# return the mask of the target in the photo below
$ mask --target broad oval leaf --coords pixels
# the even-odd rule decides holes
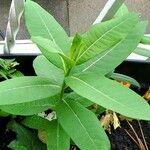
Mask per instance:
[[[69,38],[64,30],[53,17],[40,6],[36,3],[30,0],[27,0],[25,4],[25,14],[26,24],[29,32],[31,36],[40,36],[44,38],[46,38],[52,41],[58,45],[66,55],[68,52],[69,54],[70,42]]]
[[[58,84],[62,84],[64,77],[64,71],[58,68],[51,63],[43,56],[37,56],[35,60],[33,62],[33,66],[35,71],[38,76],[50,79],[50,81]]]
[[[128,57],[135,49],[138,45],[140,41],[144,34],[145,30],[147,26],[147,22],[139,22],[135,27],[128,35],[115,45],[106,51],[102,53],[85,63],[79,66],[75,67],[72,73],[75,72],[91,72],[100,73],[105,75],[111,72],[112,71]]]
[[[43,55],[52,63],[59,68],[63,69],[63,63],[59,54],[61,53],[63,56],[63,53],[61,49],[52,41],[48,39],[38,36],[34,37],[32,37],[32,41],[37,44],[37,45],[40,49]]]
[[[53,84],[47,79],[46,78],[34,77],[19,77],[17,78],[16,78],[1,82],[0,85],[0,106],[3,105],[9,105],[25,103],[30,102],[36,101],[50,97],[51,97],[59,93],[61,89],[60,86]]]
[[[40,48],[44,56],[51,62],[59,68],[64,69],[66,73],[67,68],[68,69],[70,69],[70,66],[71,68],[73,63],[72,60],[70,58],[65,55],[64,54],[60,48],[53,42],[47,39],[40,37],[32,37],[32,39]]]
[[[109,49],[115,45],[120,41],[127,36],[127,35],[135,26],[138,22],[138,18],[137,14],[132,13],[128,13],[122,17],[116,18],[109,21],[104,22],[99,24],[94,25],[89,31],[82,36],[82,41],[81,43],[78,51],[79,51],[76,63],[78,65],[86,61],[103,52]]]
[[[56,108],[56,112],[57,114],[58,120],[61,125],[66,132],[80,149],[85,150],[106,150],[110,149],[110,146],[109,141],[105,133],[103,128],[101,127],[99,122],[95,115],[90,111],[85,108],[80,104],[79,103],[69,99],[59,102],[59,103]]]
[[[115,81],[108,79],[101,75],[97,74],[83,74],[81,75],[71,76],[66,79],[66,84],[72,88],[76,93],[100,105],[101,106],[119,113],[128,117],[145,120],[150,120],[150,107],[148,103],[140,96],[131,90],[121,85]]]
[[[55,106],[59,99],[59,95],[51,97],[50,97],[43,99],[39,99],[35,101],[16,104],[10,105],[4,105],[0,106],[0,109],[10,114],[16,115],[20,115],[25,116],[34,115],[40,113],[49,109],[53,109],[52,110],[56,107]]]

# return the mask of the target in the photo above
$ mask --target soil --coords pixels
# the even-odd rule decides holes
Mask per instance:
[[[122,128],[119,128],[111,132],[113,133],[111,134],[108,133],[109,138],[111,142],[111,144],[112,150],[140,150],[136,143],[132,140],[125,130],[125,129],[135,138],[134,134],[127,122],[125,122],[125,121],[121,123]],[[150,149],[150,123],[149,123],[145,121],[140,121],[140,125],[141,124],[144,135],[148,148]],[[142,137],[142,136],[139,125],[137,121],[133,121],[131,122],[130,122],[138,136],[142,141],[144,144]]]

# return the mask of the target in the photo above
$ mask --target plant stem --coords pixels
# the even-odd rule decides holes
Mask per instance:
[[[60,100],[62,100],[64,94],[65,86],[66,86],[65,79],[68,75],[69,76],[71,69],[69,69],[65,75],[64,81],[63,82],[60,96]]]

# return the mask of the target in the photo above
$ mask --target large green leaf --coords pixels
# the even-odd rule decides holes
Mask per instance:
[[[46,146],[40,142],[36,135],[34,134],[33,133],[22,126],[14,121],[13,121],[8,124],[8,128],[17,133],[17,135],[16,140],[12,141],[8,146],[10,148],[14,150],[46,150]]]
[[[123,39],[114,46],[109,49],[106,51],[100,54],[94,58],[90,60],[82,65],[78,66],[75,68],[74,68],[73,72],[95,72],[101,73],[106,75],[107,74],[112,71],[128,57],[135,49],[139,43],[144,34],[145,30],[147,26],[147,22],[141,22],[136,25],[136,26],[128,35],[128,36]]]
[[[59,47],[53,42],[48,39],[37,36],[36,37],[32,37],[32,40],[40,47],[43,54],[48,60],[58,67],[65,70],[69,67],[72,66],[72,62],[69,57],[67,57]]]
[[[51,97],[59,93],[61,89],[60,86],[52,84],[51,83],[49,80],[49,79],[38,77],[20,77],[16,78],[1,82],[0,85],[0,106],[3,105],[8,105],[19,104],[36,101]]]
[[[150,120],[150,107],[148,103],[140,96],[128,88],[125,87],[115,81],[110,80],[99,74],[95,74],[91,73],[93,74],[85,74],[73,76],[68,77],[66,80],[66,84],[72,88],[76,93],[106,108],[114,111],[126,116],[137,119]]]
[[[37,44],[37,45],[40,49],[43,55],[52,63],[59,68],[63,69],[63,63],[61,58],[60,55],[61,53],[63,56],[63,53],[61,49],[52,41],[48,39],[38,36],[34,37],[32,37],[32,41]]]
[[[75,101],[67,99],[68,100],[61,101],[56,108],[56,111],[59,123],[60,123],[63,128],[75,143],[80,149],[85,150],[106,150],[110,149],[110,147],[108,139],[103,129],[100,125],[100,123],[96,117],[93,113],[82,106],[82,105]]]
[[[64,78],[64,74],[63,70],[60,69],[55,66],[51,63],[43,56],[39,56],[34,60],[33,65],[35,71],[38,76],[50,79],[50,81],[51,81],[58,84],[62,84]]]
[[[80,44],[78,56],[76,62],[78,65],[86,61],[103,52],[109,49],[115,45],[120,41],[127,36],[127,35],[135,26],[138,22],[139,21],[138,18],[137,14],[132,13],[128,13],[122,17],[116,18],[109,21],[104,22],[99,24],[94,25],[88,32],[83,35],[81,44]]]
[[[51,121],[48,128],[46,130],[47,147],[47,150],[69,150],[70,148],[70,139],[69,137],[58,122],[57,120],[53,120],[55,121]]]
[[[56,104],[57,103],[59,99],[59,95],[51,97],[50,97],[43,99],[39,99],[36,101],[22,103],[20,104],[21,103],[17,104],[9,105],[0,106],[0,109],[10,114],[17,115],[21,115],[25,116],[37,114],[41,112],[45,111],[49,109],[54,109]]]
[[[26,24],[29,32],[31,36],[40,36],[44,38],[46,38],[52,41],[61,48],[64,53],[68,53],[70,46],[70,41],[67,35],[64,30],[53,17],[40,6],[36,3],[30,0],[27,0],[25,4],[25,14]]]

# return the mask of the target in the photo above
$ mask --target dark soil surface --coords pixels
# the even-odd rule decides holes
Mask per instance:
[[[108,134],[109,138],[111,142],[111,144],[112,150],[139,150],[139,148],[136,143],[132,140],[125,130],[125,129],[136,139],[134,134],[127,122],[126,123],[125,121],[121,123],[122,128],[119,128],[113,131],[112,130],[112,134]],[[140,123],[142,128],[147,145],[150,150],[150,123],[149,123],[145,121],[141,121]],[[144,144],[143,140],[139,125],[137,121],[134,121],[130,122],[138,136],[142,141]]]

